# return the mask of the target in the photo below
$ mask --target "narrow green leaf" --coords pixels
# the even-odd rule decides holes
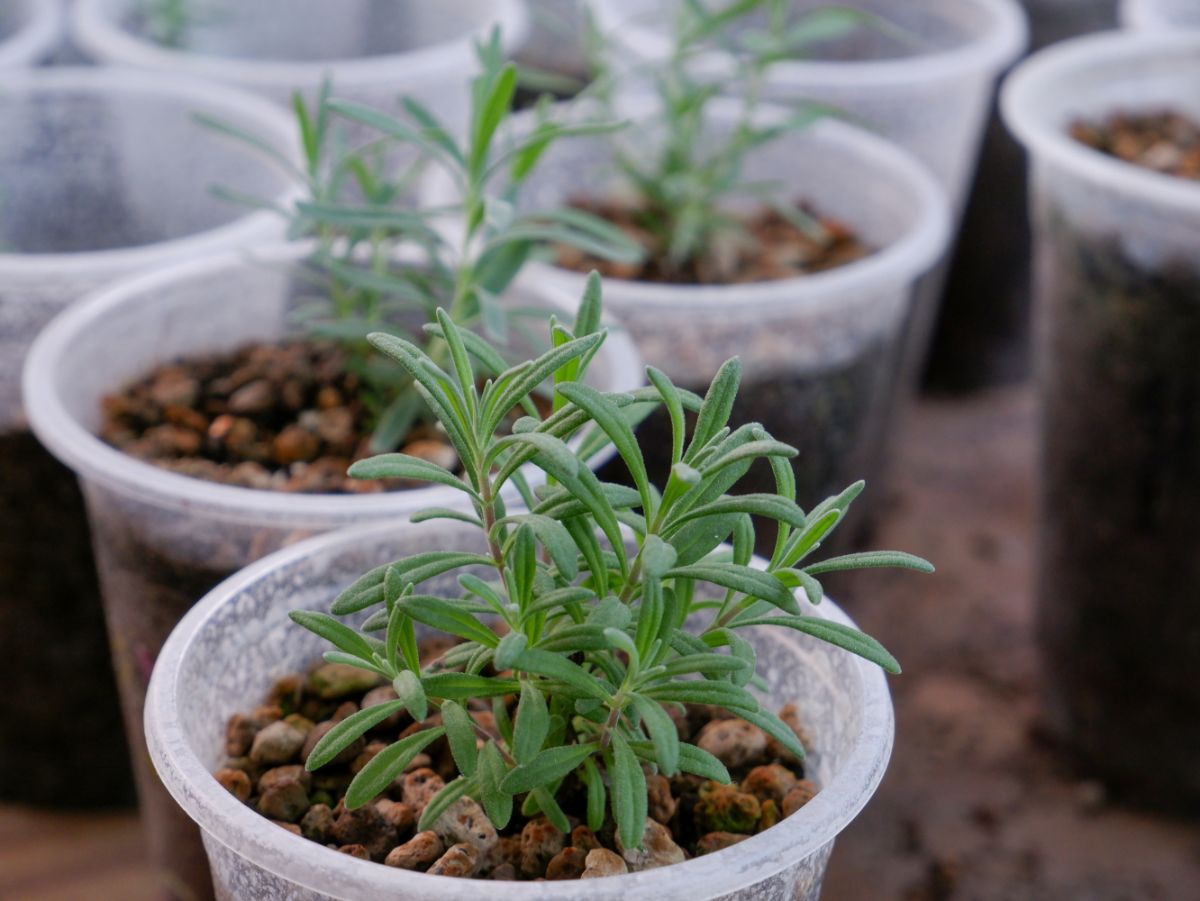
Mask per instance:
[[[549,730],[549,713],[544,697],[529,681],[523,681],[514,724],[513,754],[520,765],[530,763],[542,748]]]
[[[476,736],[473,721],[467,711],[459,704],[451,700],[447,700],[442,703],[441,712],[451,753],[460,772],[469,777],[475,774],[477,763],[477,755]]]
[[[319,740],[310,753],[305,763],[306,770],[312,772],[326,765],[356,740],[372,728],[404,708],[403,702],[397,700],[387,702],[360,710],[339,722]]]
[[[345,802],[347,808],[356,809],[365,805],[384,791],[418,754],[444,734],[444,728],[437,727],[419,731],[391,745],[373,757],[353,779],[347,791]]]
[[[425,690],[417,674],[410,670],[402,670],[393,680],[393,686],[399,700],[408,711],[415,721],[422,722],[428,717],[428,703]]]
[[[829,572],[874,568],[892,567],[913,570],[924,573],[934,573],[934,567],[926,560],[904,552],[886,551],[872,551],[848,554],[828,559],[805,567],[804,571],[810,575],[816,575]]]
[[[674,722],[661,705],[657,701],[635,694],[633,704],[649,734],[655,750],[655,757],[662,774],[669,777],[678,772],[680,745],[677,728]]]
[[[613,731],[611,745],[605,757],[610,776],[612,805],[619,836],[626,849],[640,848],[644,834],[648,803],[645,779],[640,763],[624,737],[618,732]]]
[[[443,787],[427,804],[422,813],[417,826],[417,831],[426,831],[431,830],[438,819],[460,798],[471,790],[472,782],[463,776],[459,776]]]
[[[346,653],[369,663],[373,662],[373,651],[371,645],[359,634],[327,614],[317,612],[297,610],[289,613],[289,618],[294,622],[328,641]]]
[[[531,791],[566,777],[595,752],[597,747],[595,743],[587,744],[574,744],[549,748],[540,752],[528,762],[510,771],[501,784],[502,790],[514,795]]]

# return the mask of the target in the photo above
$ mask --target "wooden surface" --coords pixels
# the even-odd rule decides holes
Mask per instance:
[[[909,550],[935,560],[939,573],[929,577],[875,571],[832,591],[868,631],[882,639],[901,660],[906,672],[891,682],[897,708],[897,745],[888,775],[876,798],[838,841],[824,895],[833,901],[938,901],[942,899],[1055,901],[1134,901],[1200,897],[1200,828],[1122,809],[1108,801],[1102,788],[1066,768],[1037,733],[1036,658],[1033,650],[1029,582],[1032,553],[1034,426],[1032,392],[1020,388],[960,401],[925,401],[910,419],[897,448],[894,479],[872,546]],[[141,901],[154,897],[150,876],[140,858],[140,835],[134,815],[58,815],[0,808],[0,900],[43,901],[86,899]]]

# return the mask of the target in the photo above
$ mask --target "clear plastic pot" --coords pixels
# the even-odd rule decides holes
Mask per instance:
[[[886,680],[881,670],[828,644],[775,629],[747,630],[768,687],[766,703],[775,706],[794,701],[803,710],[812,736],[807,764],[822,791],[798,813],[731,848],[667,868],[597,880],[534,883],[476,882],[403,871],[348,857],[277,828],[229,794],[210,774],[222,764],[224,725],[230,715],[254,705],[276,677],[307,667],[324,650],[320,640],[304,634],[287,619],[289,609],[325,609],[339,590],[368,568],[424,549],[477,548],[479,534],[459,524],[400,524],[352,530],[320,537],[272,555],[221,584],[187,615],[165,645],[147,698],[146,729],[151,757],[167,789],[202,829],[219,895],[231,899],[405,899],[435,901],[472,898],[482,891],[497,901],[561,901],[755,899],[815,901],[835,838],[867,803],[885,772],[895,727]],[[846,624],[851,621],[829,600],[813,608],[801,598],[807,612]]]
[[[130,786],[83,505],[73,476],[40,448],[27,429],[20,401],[20,371],[29,343],[48,320],[81,296],[126,275],[250,242],[278,239],[284,226],[272,213],[252,213],[210,195],[217,182],[281,199],[291,189],[286,178],[239,146],[191,121],[193,111],[215,115],[279,141],[292,131],[288,117],[261,98],[173,77],[148,80],[137,74],[91,69],[9,70],[0,82],[0,251],[0,684],[37,686],[38,693],[8,692],[0,700],[0,797],[44,804],[93,807],[128,800]],[[84,766],[106,776],[81,782],[75,775]],[[71,678],[46,678],[56,671],[71,673]],[[74,623],[69,633],[61,631],[64,618]]]
[[[1183,28],[1200,28],[1200,6],[1192,0],[1122,0],[1120,10],[1121,23],[1124,27],[1140,30],[1163,31],[1173,31]]]
[[[1021,66],[1004,88],[1002,112],[1031,158],[1039,371],[1043,432],[1037,576],[1038,617],[1050,720],[1090,770],[1132,797],[1178,808],[1200,810],[1199,723],[1194,714],[1200,704],[1200,558],[1195,549],[1200,526],[1200,376],[1195,357],[1200,331],[1200,185],[1129,165],[1073,141],[1066,130],[1077,119],[1101,122],[1115,112],[1176,110],[1200,118],[1200,34],[1165,36],[1124,32],[1080,39],[1048,49]]]
[[[393,111],[402,95],[414,96],[455,128],[465,128],[469,97],[469,75],[476,67],[473,42],[487,36],[495,24],[501,26],[505,47],[511,52],[520,47],[529,28],[522,0],[457,0],[453,3],[433,3],[408,0],[254,0],[250,2],[211,0],[189,3],[195,24],[185,29],[180,47],[161,44],[143,17],[138,18],[138,0],[78,0],[71,19],[72,38],[83,51],[98,62],[193,75],[253,90],[281,103],[289,103],[294,90],[313,98],[325,76],[332,77],[337,96]]]
[[[584,41],[584,8],[586,0],[526,0],[531,28],[529,38],[520,51],[519,61],[536,69],[576,76],[586,76],[587,62]]]
[[[679,385],[702,393],[726,358],[741,356],[744,383],[732,418],[736,423],[761,421],[774,436],[801,449],[796,465],[799,503],[808,507],[861,476],[870,478],[878,466],[894,368],[916,281],[943,255],[949,234],[945,196],[921,166],[895,146],[863,130],[833,121],[825,121],[754,150],[744,164],[748,178],[780,182],[780,195],[810,204],[820,213],[845,223],[874,252],[864,259],[827,271],[793,279],[726,286],[675,285],[606,279],[605,306],[626,326],[648,363],[660,368]],[[612,146],[606,138],[576,138],[553,145],[523,190],[522,199],[531,209],[550,208],[584,197],[604,199],[622,186],[612,164]],[[621,134],[635,153],[639,142],[655,140],[653,104],[629,99],[622,113],[634,123]],[[641,426],[648,462],[663,471],[670,446],[666,416],[655,416]],[[566,297],[580,292],[585,275],[541,262],[532,266],[540,283]],[[715,103],[708,127],[715,136],[735,126],[740,112],[736,100]],[[763,109],[766,119],[782,113]],[[771,480],[768,471],[754,477]]]
[[[0,69],[15,67],[31,66],[43,61],[57,50],[62,37],[63,25],[63,12],[60,0],[9,0],[0,11]]]
[[[101,398],[165,361],[279,339],[289,333],[289,308],[309,284],[296,278],[286,264],[301,259],[307,248],[293,245],[247,253],[232,253],[166,269],[120,284],[67,311],[44,331],[31,351],[25,373],[25,399],[34,431],[49,450],[77,473],[86,499],[116,670],[152,858],[164,874],[163,885],[181,884],[206,895],[208,872],[195,829],[163,791],[146,760],[141,724],[144,694],[156,656],[173,626],[208,589],[249,563],[295,540],[354,523],[401,517],[431,506],[460,507],[463,495],[444,486],[371,495],[288,494],[221,485],[168,472],[125,455],[96,438]],[[606,390],[629,390],[645,380],[634,346],[618,332],[609,336],[591,371],[593,383]],[[512,297],[524,304],[546,303],[518,284]]]

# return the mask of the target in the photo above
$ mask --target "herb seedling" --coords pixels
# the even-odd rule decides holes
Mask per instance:
[[[517,68],[505,60],[498,29],[476,47],[481,70],[472,83],[470,121],[465,139],[460,140],[433,112],[411,97],[401,99],[402,115],[395,117],[358,104],[335,99],[327,80],[312,109],[297,94],[293,103],[303,148],[304,170],[299,172],[283,154],[242,131],[207,118],[205,124],[246,141],[304,181],[308,197],[282,212],[288,219],[292,238],[314,238],[318,246],[307,265],[320,287],[320,297],[299,312],[314,334],[344,343],[350,366],[363,380],[365,402],[374,415],[372,447],[377,452],[395,448],[419,418],[430,416],[409,375],[382,361],[366,340],[367,334],[418,318],[429,322],[440,305],[460,327],[481,327],[494,338],[505,337],[507,312],[500,298],[532,254],[545,243],[565,243],[610,260],[637,259],[641,250],[618,230],[598,218],[572,210],[515,211],[517,196],[544,152],[558,139],[571,135],[605,133],[619,127],[618,122],[557,123],[543,105],[536,128],[514,144],[502,141],[517,85]],[[412,193],[429,165],[440,166],[454,186],[456,200],[441,208],[415,206]],[[350,149],[341,125],[350,123],[377,136]],[[446,347],[433,337],[424,349],[444,365]],[[442,224],[451,217],[464,223],[457,241]],[[259,204],[255,199],[223,190],[228,199]],[[414,161],[399,167],[395,159],[405,154]],[[503,179],[503,191],[489,189]]]
[[[383,333],[370,336],[373,344],[411,375],[453,442],[465,467],[461,477],[403,453],[378,456],[353,465],[352,476],[419,478],[466,494],[474,513],[430,510],[413,519],[463,518],[480,530],[480,552],[441,550],[408,557],[365,573],[333,602],[331,613],[293,611],[292,619],[335,645],[325,659],[373,671],[391,682],[399,698],[350,715],[320,740],[306,762],[309,770],[319,769],[375,724],[404,709],[418,722],[440,710],[441,725],[413,733],[375,756],[354,778],[344,802],[352,809],[370,802],[428,745],[445,735],[460,774],[429,802],[420,819],[423,831],[464,794],[478,801],[498,829],[506,827],[518,802],[525,815],[543,814],[563,833],[571,830],[556,797],[568,778],[586,785],[588,826],[598,831],[611,814],[624,847],[640,846],[648,813],[644,766],[669,776],[681,771],[728,783],[729,773],[715,757],[679,739],[667,705],[714,704],[758,726],[798,755],[804,753],[791,729],[747,691],[755,679],[755,650],[741,632],[756,625],[792,629],[835,644],[897,673],[900,667],[877,641],[851,628],[805,613],[794,593],[799,588],[813,604],[822,600],[820,574],[853,568],[891,566],[930,571],[929,563],[904,553],[873,552],[809,561],[864,486],[861,482],[805,513],[795,502],[790,447],[775,440],[759,425],[727,426],[741,371],[736,358],[723,365],[704,398],[678,388],[654,367],[646,370],[651,386],[626,394],[605,394],[582,383],[578,376],[606,336],[599,330],[599,279],[592,274],[574,334],[556,326],[554,348],[479,385],[474,361],[494,359],[495,352],[440,310],[430,332],[445,341],[451,365],[445,370],[415,344]],[[662,491],[652,484],[629,422],[639,408],[665,406],[672,423],[672,472]],[[614,444],[636,488],[601,482],[566,441],[585,426]],[[546,379],[555,385],[555,412],[544,420],[526,416],[506,437],[495,436],[498,419]],[[546,472],[550,484],[535,495],[518,482],[529,512],[506,511],[499,492],[528,462]],[[463,642],[427,666],[418,659],[415,628],[417,623],[459,637]],[[776,476],[776,493],[733,496],[728,493],[756,460],[767,460]],[[765,570],[752,565],[755,515],[777,523],[775,549]],[[484,728],[468,714],[467,703],[491,698],[496,727]],[[459,591],[422,594],[423,582],[456,571]],[[336,618],[373,609],[359,633]],[[685,433],[685,410],[698,414],[690,439]],[[520,697],[512,717],[505,696]]]
[[[626,78],[648,80],[660,111],[656,124],[661,129],[651,146],[630,147],[616,140],[613,145],[616,167],[637,192],[636,223],[648,234],[650,255],[661,262],[664,272],[675,277],[692,269],[699,258],[729,259],[730,251],[748,240],[742,220],[730,210],[730,200],[752,196],[819,243],[830,241],[820,223],[796,207],[774,182],[752,181],[743,177],[747,154],[832,112],[816,102],[797,103],[787,116],[763,120],[761,99],[763,80],[773,65],[798,56],[815,43],[844,35],[873,17],[845,7],[820,7],[796,17],[789,12],[790,0],[736,0],[716,5],[696,0],[681,0],[674,16],[669,56],[649,66],[622,70],[611,63],[610,39],[592,23],[588,30],[589,54],[597,76],[589,92],[610,107],[618,84]],[[710,129],[712,104],[724,95],[741,99],[737,122],[724,134]],[[728,66],[708,67],[714,49],[721,49]]]

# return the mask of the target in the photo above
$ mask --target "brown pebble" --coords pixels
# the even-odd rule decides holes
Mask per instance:
[[[273,820],[272,822],[276,825],[298,836],[303,836],[300,827],[294,823]]]
[[[319,455],[321,442],[319,436],[297,424],[290,424],[280,431],[271,442],[271,457],[278,465],[285,466],[300,462],[311,462]]]
[[[376,802],[375,807],[388,823],[396,829],[401,835],[410,831],[416,823],[417,817],[416,811],[408,804],[387,799],[382,799]]]
[[[585,869],[579,878],[583,879],[598,878],[626,874],[629,870],[628,866],[622,857],[613,851],[606,848],[597,848],[588,852],[585,859]]]
[[[546,879],[553,881],[576,879],[580,878],[586,869],[587,851],[572,846],[565,848],[553,857],[546,866],[545,875]]]
[[[802,723],[797,705],[793,703],[789,703],[780,709],[778,716],[791,730],[796,736],[802,747],[808,748],[810,744],[810,738]],[[778,760],[786,765],[794,767],[802,765],[802,761],[780,743],[773,738],[768,738],[767,747],[767,754],[769,758]]]
[[[159,407],[190,407],[197,402],[200,392],[200,383],[180,370],[167,369],[160,372],[149,387],[149,396]]]
[[[783,799],[781,807],[783,817],[790,816],[810,801],[818,792],[816,785],[811,780],[799,780]]]
[[[452,846],[436,861],[428,869],[428,874],[455,877],[468,877],[474,875],[479,865],[479,854],[473,845],[464,843]]]
[[[487,878],[497,881],[515,881],[517,878],[517,871],[514,865],[508,862],[504,862],[493,867],[488,874]]]
[[[360,695],[379,684],[381,678],[376,674],[347,664],[335,663],[325,663],[309,674],[307,688],[319,698],[327,700],[337,700],[353,695]]]
[[[390,685],[382,685],[367,692],[362,699],[360,707],[364,710],[381,704],[396,700],[397,696],[394,688]],[[401,709],[373,727],[373,732],[393,732],[401,728],[409,718],[407,712]]]
[[[305,744],[305,735],[293,726],[283,721],[277,721],[267,726],[256,734],[249,755],[253,761],[262,764],[283,764],[297,758]]]
[[[359,711],[358,705],[353,701],[348,700],[341,703],[335,710],[330,719],[332,722],[337,723],[351,716]]]
[[[764,762],[767,743],[766,734],[756,726],[741,719],[729,719],[710,722],[701,729],[696,741],[697,746],[716,757],[730,770]]]
[[[669,780],[661,774],[653,773],[647,773],[646,779],[648,798],[648,813],[652,818],[661,823],[668,823],[674,815],[677,807],[677,803],[671,792]]]
[[[340,852],[364,860],[371,860],[371,857],[366,847],[360,844],[343,844],[336,849]]]
[[[548,862],[565,847],[565,835],[551,824],[545,816],[539,816],[526,823],[521,832],[521,861],[520,868],[523,875],[531,878],[544,875]]]
[[[332,834],[334,819],[331,808],[325,803],[314,803],[304,815],[299,824],[301,831],[305,838],[324,844],[329,842]]]
[[[746,833],[753,831],[761,816],[761,804],[754,795],[741,792],[737,786],[720,784],[709,780],[701,786],[693,814],[698,828],[703,831]]]
[[[241,757],[247,755],[259,728],[258,724],[248,717],[239,714],[235,714],[229,718],[226,726],[225,747],[225,753],[231,757]]]
[[[572,830],[570,838],[571,845],[586,852],[602,846],[599,840],[592,831],[585,825],[579,825]]]
[[[383,860],[387,853],[399,842],[399,834],[395,827],[374,806],[368,805],[354,810],[343,808],[335,810],[332,831],[333,840],[343,844],[360,844],[367,848],[372,859]]]
[[[286,715],[296,712],[302,700],[305,677],[300,674],[293,673],[277,680],[273,686],[268,697],[269,702],[278,706]]]
[[[223,768],[215,772],[215,777],[220,784],[240,801],[246,802],[250,796],[252,787],[250,778],[247,773],[239,769]]]
[[[441,857],[444,852],[442,841],[434,831],[424,831],[417,834],[407,842],[392,849],[387,855],[384,862],[387,866],[410,870],[420,870],[426,868]]]
[[[300,766],[279,767],[265,772],[259,782],[258,790],[259,794],[258,805],[259,811],[269,818],[289,822],[295,822],[306,812],[310,805],[308,794],[307,775]]]
[[[616,843],[631,871],[635,872],[668,866],[685,861],[687,856],[674,840],[670,830],[664,825],[647,816],[641,848],[624,848],[618,835]]]
[[[260,379],[248,383],[239,388],[231,394],[228,400],[228,409],[235,414],[253,414],[267,412],[275,404],[275,391],[271,384],[265,380]]]
[[[448,470],[453,471],[458,468],[458,457],[453,447],[446,443],[439,441],[424,439],[410,442],[401,448],[401,452],[427,461]]]
[[[698,841],[696,847],[697,853],[702,855],[715,852],[739,843],[747,839],[749,835],[724,832],[710,832],[701,837]]]
[[[172,424],[165,424],[149,428],[144,435],[144,440],[158,449],[154,456],[165,456],[188,457],[197,455],[201,450],[203,438],[199,433],[189,428]]]
[[[784,766],[776,764],[754,767],[741,782],[741,791],[757,796],[762,801],[771,800],[780,803],[797,782],[795,774]]]
[[[444,780],[431,769],[425,768],[407,773],[404,778],[402,793],[403,801],[417,811],[423,811],[426,805],[444,786]]]

